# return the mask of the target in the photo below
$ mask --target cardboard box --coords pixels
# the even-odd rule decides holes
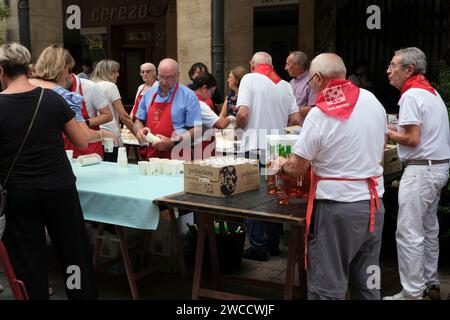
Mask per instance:
[[[260,179],[259,165],[257,160],[250,163],[220,167],[202,166],[196,161],[184,164],[184,191],[190,193],[210,196],[215,197],[225,197],[253,190],[259,189]]]

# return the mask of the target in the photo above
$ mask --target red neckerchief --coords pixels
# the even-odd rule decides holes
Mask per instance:
[[[326,114],[331,117],[341,120],[347,120],[351,116],[359,97],[361,89],[352,82],[348,80],[342,80],[332,79],[328,84],[326,88],[322,90],[316,100],[316,105]]]
[[[276,84],[277,84],[283,79],[281,79],[273,68],[273,67],[267,64],[259,64],[261,65],[257,65],[253,70],[254,73],[258,73],[266,76]]]
[[[402,95],[407,91],[410,89],[416,88],[425,90],[430,92],[435,95],[437,95],[435,90],[431,85],[424,75],[420,74],[418,74],[408,79],[404,84],[401,90],[401,95]]]

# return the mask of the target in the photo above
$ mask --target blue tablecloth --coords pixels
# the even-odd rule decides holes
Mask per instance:
[[[169,176],[165,175],[151,176],[138,175],[138,165],[129,165],[125,167],[118,167],[116,163],[110,163],[104,162],[90,166],[78,167],[75,162],[72,162],[73,171],[77,178],[77,187],[85,219],[88,220],[141,229],[156,230],[159,220],[159,207],[153,204],[154,199],[183,191],[184,185],[183,176]]]

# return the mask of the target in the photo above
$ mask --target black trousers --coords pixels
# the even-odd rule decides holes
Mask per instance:
[[[31,299],[48,299],[48,279],[47,250],[45,232],[46,227],[52,243],[56,256],[59,261],[64,279],[68,299],[97,299],[97,290],[93,265],[92,254],[87,235],[83,216],[76,187],[74,186],[69,189],[52,191],[36,190],[29,191],[9,190],[6,214],[7,223],[3,239],[18,279],[23,281]]]

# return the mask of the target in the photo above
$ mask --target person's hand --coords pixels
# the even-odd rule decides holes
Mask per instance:
[[[396,132],[398,131],[397,126],[398,125],[393,124],[389,124],[388,127],[388,129]]]
[[[140,129],[137,134],[137,138],[141,141],[146,141],[146,136],[150,131],[150,129],[146,127],[145,127],[141,129]]]
[[[288,161],[286,158],[282,157],[278,157],[273,161],[271,166],[269,170],[269,174],[271,175],[275,175],[276,174],[280,171],[282,166]]]
[[[174,145],[174,142],[169,138],[165,136],[159,134],[155,135],[162,140],[161,141],[153,143],[152,145],[153,147],[154,148],[159,151],[167,151],[172,149]]]
[[[103,141],[106,138],[111,138],[115,140],[117,139],[116,135],[112,132],[108,130],[100,129],[100,131],[102,134]]]

